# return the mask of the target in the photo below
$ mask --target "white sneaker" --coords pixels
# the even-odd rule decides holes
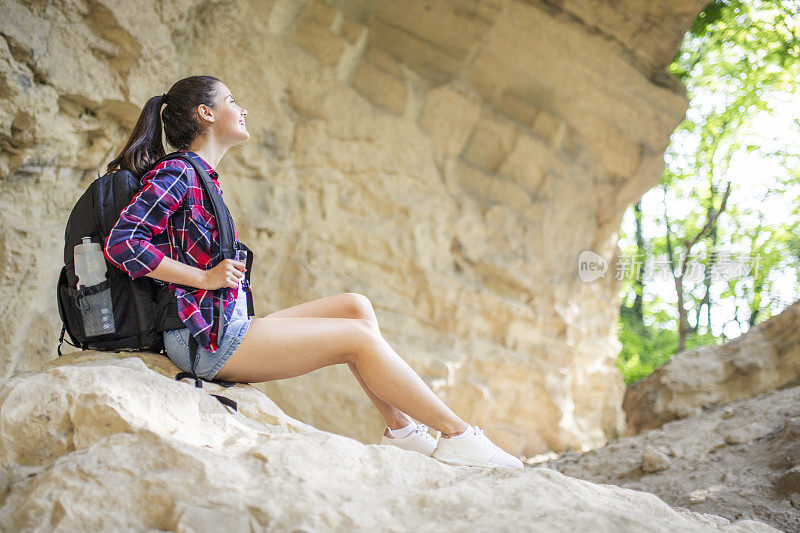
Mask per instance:
[[[428,433],[426,425],[416,422],[416,427],[408,436],[400,438],[387,436],[385,431],[380,444],[390,444],[406,450],[414,451],[430,456],[437,444],[437,439]]]
[[[466,433],[463,437],[440,438],[437,446],[432,454],[433,458],[449,464],[473,466],[524,468],[522,461],[518,458],[506,452],[490,441],[478,426],[468,426]]]

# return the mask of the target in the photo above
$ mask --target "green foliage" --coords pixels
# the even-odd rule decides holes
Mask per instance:
[[[715,0],[706,6],[706,7],[698,16],[689,32],[693,35],[699,37],[706,35],[709,26],[722,19],[725,10],[729,10],[735,7],[742,8],[742,2],[735,0]]]
[[[743,331],[781,311],[778,286],[781,272],[792,272],[800,284],[800,201],[789,219],[776,223],[748,205],[737,205],[733,198],[755,200],[765,206],[771,195],[800,199],[800,157],[794,147],[768,149],[765,141],[753,140],[752,124],[760,114],[776,112],[770,107],[775,95],[794,94],[800,81],[800,2],[780,0],[714,0],[699,14],[668,70],[685,83],[691,102],[685,118],[673,134],[672,141],[665,154],[666,165],[659,187],[647,194],[663,198],[662,206],[641,213],[647,227],[660,224],[660,231],[646,235],[643,250],[634,246],[619,250],[621,255],[638,255],[643,260],[666,257],[671,249],[673,256],[672,275],[677,274],[686,247],[709,221],[709,214],[720,207],[723,193],[742,153],[779,163],[784,171],[766,191],[757,193],[750,182],[733,183],[733,192],[720,218],[711,220],[711,229],[692,247],[692,255],[699,254],[707,278],[698,280],[683,279],[682,294],[690,328],[684,349],[726,341],[711,334],[710,325],[701,326],[699,317],[722,307],[723,300],[734,305],[736,312],[727,322],[738,322]],[[678,347],[677,304],[658,297],[645,277],[641,317],[631,307],[637,288],[633,281],[622,279],[619,337],[623,347],[617,363],[627,385],[649,374],[667,361]],[[713,285],[710,272],[719,265],[712,251],[743,255],[755,263],[751,273]],[[671,235],[667,236],[665,220],[669,220]],[[624,242],[634,242],[621,231]],[[800,120],[794,121],[800,132]]]
[[[639,321],[637,316],[628,308],[622,307],[618,323],[619,339],[623,347],[615,364],[623,376],[625,384],[629,385],[649,375],[665,363],[675,354],[678,343],[678,335],[675,329],[656,326],[646,326]],[[718,344],[722,341],[707,332],[701,333],[690,333],[687,338],[686,349],[691,349],[701,346]]]

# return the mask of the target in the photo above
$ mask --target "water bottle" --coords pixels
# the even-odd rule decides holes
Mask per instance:
[[[74,256],[75,272],[78,277],[78,290],[76,301],[82,315],[85,334],[88,337],[111,333],[115,332],[115,325],[110,286],[107,282],[102,288],[99,285],[106,281],[106,263],[100,244],[91,242],[91,237],[82,237],[82,243],[74,246]]]

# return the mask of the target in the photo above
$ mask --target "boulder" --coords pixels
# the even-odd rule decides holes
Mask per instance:
[[[697,414],[706,408],[724,405],[736,400],[755,397],[767,392],[797,385],[800,381],[800,321],[800,300],[786,308],[783,312],[756,325],[740,337],[720,345],[712,345],[684,351],[675,355],[651,374],[627,387],[622,405],[627,417],[627,435],[634,435],[645,429],[659,427],[669,421]],[[736,441],[746,437],[733,432],[728,438]]]
[[[752,520],[734,521],[669,506],[652,494],[574,479],[549,468],[495,469],[450,466],[427,456],[388,445],[364,444],[347,437],[319,430],[287,417],[268,397],[246,384],[228,388],[223,392],[240,403],[240,412],[233,412],[210,396],[207,391],[173,379],[175,370],[161,355],[89,353],[62,359],[0,382],[0,529],[5,531],[38,530],[278,531],[455,529],[462,528],[545,531],[679,531],[774,532],[773,528]]]

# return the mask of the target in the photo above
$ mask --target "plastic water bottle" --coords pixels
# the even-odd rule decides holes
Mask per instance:
[[[75,272],[78,277],[78,292],[76,298],[76,303],[82,314],[85,335],[89,337],[111,333],[115,332],[115,325],[110,286],[107,282],[104,287],[99,286],[106,281],[106,263],[100,244],[91,242],[91,237],[82,237],[82,243],[74,247],[74,256]]]

